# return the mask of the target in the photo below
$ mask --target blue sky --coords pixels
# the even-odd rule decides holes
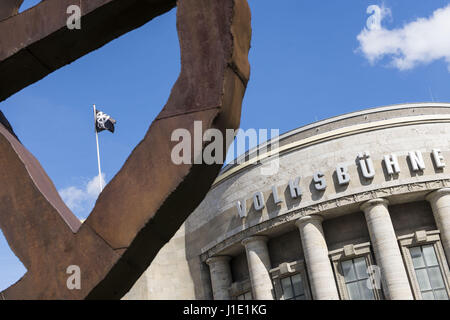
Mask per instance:
[[[450,101],[449,78],[450,49],[446,46],[450,25],[439,25],[439,19],[430,18],[437,9],[446,7],[450,1],[388,0],[384,1],[284,0],[276,2],[265,0],[248,0],[252,11],[253,36],[250,57],[252,73],[243,105],[241,129],[257,128],[279,129],[281,133],[321,119],[370,107],[409,102],[438,101]],[[58,189],[66,194],[65,199],[81,219],[89,214],[97,195],[92,189],[92,180],[97,173],[96,150],[91,107],[93,103],[117,120],[116,133],[102,132],[100,138],[103,171],[107,182],[116,174],[136,144],[141,140],[153,119],[165,103],[179,72],[179,50],[175,24],[175,9],[50,75],[0,103],[0,108],[6,115],[23,144],[38,158]],[[0,234],[0,290],[17,281],[25,271]],[[366,12],[368,5],[378,5],[382,10],[381,30],[368,31],[359,38],[369,16]],[[432,31],[433,37],[422,47],[416,46],[417,28],[410,23],[420,18],[427,18],[420,30]],[[23,10],[40,1],[25,1]],[[392,40],[395,44],[389,46],[385,45]]]

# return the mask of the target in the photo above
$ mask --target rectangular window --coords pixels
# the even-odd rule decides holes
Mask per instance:
[[[372,256],[370,242],[364,242],[356,244],[349,244],[334,250],[329,253],[332,263],[340,296],[342,300],[379,300],[383,299],[383,294],[381,288],[381,281],[380,272]]]
[[[300,273],[298,273],[294,275],[281,278],[282,295],[282,299],[285,300],[306,300],[306,297],[303,283],[302,278]]]
[[[449,298],[446,289],[442,273],[436,254],[436,252],[433,245],[429,244],[428,245],[418,246],[409,248],[410,253],[415,273],[419,286],[421,295],[423,300],[448,300]]]
[[[276,299],[281,300],[312,300],[307,275],[303,259],[298,261],[288,262],[283,262],[277,267],[271,270],[270,271],[273,283],[273,294]]]
[[[370,281],[369,276],[367,270],[367,265],[365,257],[359,257],[350,260],[346,260],[341,262],[342,273],[344,277],[344,281],[350,300],[375,300],[373,289],[369,285]]]

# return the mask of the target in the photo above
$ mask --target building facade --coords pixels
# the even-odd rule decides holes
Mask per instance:
[[[351,113],[321,121],[292,131],[257,147],[238,159],[237,163],[224,168],[207,196],[163,249],[124,299],[406,299],[449,299],[450,289],[450,104],[428,103],[389,106]]]

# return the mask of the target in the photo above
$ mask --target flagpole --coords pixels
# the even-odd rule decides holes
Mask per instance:
[[[100,192],[102,192],[103,188],[102,182],[101,171],[100,158],[99,149],[99,145],[97,128],[97,124],[96,109],[95,104],[93,105],[94,119],[94,127],[96,136],[97,154],[98,163],[99,179]]]

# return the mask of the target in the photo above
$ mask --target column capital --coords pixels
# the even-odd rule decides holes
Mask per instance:
[[[268,240],[268,238],[267,236],[257,235],[255,236],[253,236],[243,239],[241,242],[242,245],[247,246],[247,244],[252,243],[250,242],[263,241],[265,244]]]
[[[206,260],[206,264],[209,264],[207,265],[213,264],[217,262],[228,262],[232,259],[231,258],[230,256],[215,256],[211,257]]]
[[[389,205],[389,201],[387,199],[383,198],[377,198],[365,202],[360,205],[360,209],[363,211],[365,211],[370,208],[376,206],[380,205],[387,206]]]
[[[426,195],[425,198],[428,202],[433,202],[436,198],[441,196],[448,195],[450,194],[450,188],[442,188],[431,192]]]
[[[324,221],[323,217],[319,215],[309,215],[301,217],[295,222],[295,224],[298,228],[299,227],[307,223],[310,223],[315,221],[321,223]]]

